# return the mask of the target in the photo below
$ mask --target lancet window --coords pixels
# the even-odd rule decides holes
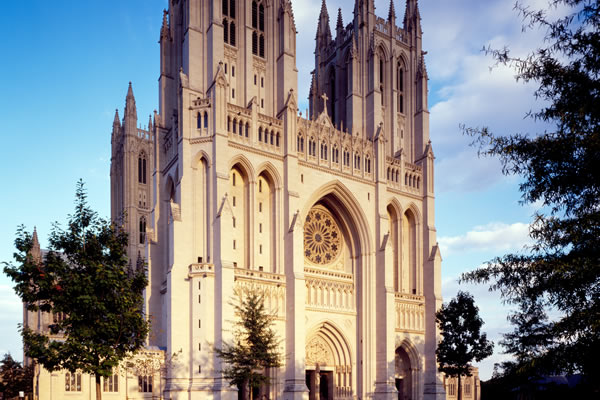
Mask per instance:
[[[397,77],[396,86],[398,99],[397,102],[397,111],[404,114],[404,92],[403,94],[404,88],[404,69],[403,65],[399,62],[397,69]]]
[[[300,152],[304,152],[304,138],[302,135],[298,135],[297,140],[297,151]]]
[[[252,26],[253,30],[252,37],[252,50],[253,54],[261,57],[265,59],[265,6],[263,1],[258,1],[254,0],[252,3]]]
[[[147,161],[146,156],[144,152],[141,152],[138,158],[138,182],[144,184],[148,183],[147,182],[146,169],[147,171]]]
[[[146,235],[146,221],[145,217],[141,217],[139,223],[139,242],[140,244],[144,244],[145,243]]]
[[[236,46],[236,25],[235,21],[236,17],[236,0],[222,0],[223,27],[224,37],[224,42],[233,46]]]
[[[384,105],[384,97],[385,99],[384,92],[384,62],[380,55],[379,66],[379,87],[381,95],[381,105]]]

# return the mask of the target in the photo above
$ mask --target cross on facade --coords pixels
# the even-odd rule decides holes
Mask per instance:
[[[327,93],[323,93],[320,97],[322,98],[324,105],[324,111],[327,112],[327,106],[326,104],[329,99],[326,94]]]

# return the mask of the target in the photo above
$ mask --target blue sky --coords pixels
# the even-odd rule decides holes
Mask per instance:
[[[100,0],[51,2],[44,0],[4,3],[0,19],[0,54],[4,55],[0,67],[0,133],[2,139],[0,173],[4,188],[0,197],[0,261],[11,261],[16,226],[23,223],[30,230],[37,226],[43,247],[54,220],[63,221],[72,210],[76,182],[80,177],[87,183],[90,204],[104,216],[109,216],[109,184],[110,134],[115,108],[123,109],[128,82],[132,80],[140,122],[144,124],[157,105],[159,61],[158,40],[163,8],[167,8],[167,0]],[[420,5],[429,78],[431,133],[436,159],[436,225],[443,258],[443,294],[447,302],[460,288],[474,293],[486,324],[484,328],[494,340],[511,328],[506,321],[506,310],[495,295],[490,295],[485,287],[460,287],[455,281],[461,272],[470,270],[496,255],[522,248],[527,241],[528,224],[534,211],[533,206],[519,206],[518,178],[502,176],[497,160],[479,158],[458,126],[488,126],[498,133],[533,132],[541,129],[525,118],[526,111],[540,107],[533,102],[533,87],[514,81],[513,72],[503,67],[491,68],[493,60],[480,51],[486,45],[507,46],[522,55],[538,43],[543,32],[522,33],[520,20],[512,9],[515,0],[421,0]],[[300,101],[300,110],[306,109],[310,72],[314,67],[314,37],[321,0],[292,0],[299,36],[297,42]],[[0,273],[0,354],[10,351],[18,360],[23,357],[17,326],[22,317],[21,307],[8,278]],[[352,18],[353,1],[327,0],[333,28],[341,6],[345,24]],[[482,379],[489,378],[493,364],[503,358],[498,347],[495,355],[481,364]],[[376,14],[387,17],[390,0],[376,0]],[[401,22],[404,12],[404,0],[394,0],[397,16]],[[545,0],[528,0],[529,5],[545,5]]]

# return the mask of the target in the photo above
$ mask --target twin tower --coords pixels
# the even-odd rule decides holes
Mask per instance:
[[[309,116],[298,112],[296,26],[291,0],[171,0],[163,15],[160,39],[159,107],[144,129],[139,126],[133,90],[129,85],[123,119],[116,113],[112,131],[111,206],[113,220],[123,223],[130,234],[128,253],[132,267],[147,263],[149,282],[145,298],[145,312],[153,323],[148,345],[163,348],[168,355],[177,354],[167,364],[163,394],[172,399],[238,399],[252,389],[232,386],[222,376],[223,365],[213,349],[236,340],[233,325],[238,318],[232,306],[251,289],[263,292],[267,308],[275,317],[274,328],[281,340],[282,368],[263,370],[272,380],[252,394],[272,399],[442,399],[444,394],[434,355],[438,337],[434,315],[441,303],[441,259],[434,226],[433,150],[429,139],[426,74],[418,0],[407,0],[401,25],[391,0],[386,18],[377,17],[373,0],[355,0],[353,20],[345,24],[339,11],[334,32],[324,0],[316,27],[315,67],[309,92]]]

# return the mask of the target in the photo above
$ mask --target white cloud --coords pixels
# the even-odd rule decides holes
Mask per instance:
[[[531,242],[529,235],[529,225],[524,223],[519,222],[511,224],[498,222],[480,226],[476,226],[470,231],[462,235],[449,237],[440,237],[439,242],[442,253],[446,255],[456,253],[491,251],[518,251]]]

